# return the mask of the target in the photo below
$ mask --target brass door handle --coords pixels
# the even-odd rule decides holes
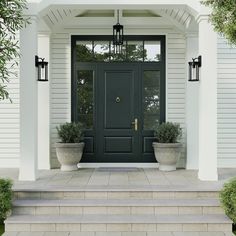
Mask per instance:
[[[138,129],[138,119],[136,117],[133,123],[132,121],[132,125],[134,125],[134,128],[136,132]]]

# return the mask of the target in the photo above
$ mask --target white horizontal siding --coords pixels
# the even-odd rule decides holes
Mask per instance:
[[[58,164],[55,152],[55,144],[58,140],[56,127],[62,123],[69,122],[71,119],[71,79],[70,81],[71,75],[71,62],[70,58],[71,54],[70,49],[70,35],[66,33],[57,33],[51,35],[51,43],[50,47],[51,57],[51,70],[50,93],[50,135],[51,157],[51,167],[58,167]]]
[[[181,34],[173,31],[173,33],[168,33],[167,50],[167,97],[166,95],[167,103],[167,120],[174,122],[180,123],[183,130],[182,142],[184,143],[184,147],[181,159],[179,166],[184,167],[186,158],[186,123],[185,125],[186,117],[186,111],[185,107],[186,103],[186,60],[186,42],[185,37]]]
[[[14,66],[16,67],[10,70],[16,75],[11,75],[9,79],[10,82],[7,84],[7,89],[9,93],[12,100],[12,104],[9,100],[0,101],[0,163],[5,163],[3,167],[15,167],[19,164],[20,150],[20,126],[19,122],[20,117],[19,112],[19,88],[18,67]]]
[[[218,156],[220,167],[230,167],[231,163],[235,163],[236,159],[236,48],[228,44],[226,40],[220,37],[218,39],[218,133]]]

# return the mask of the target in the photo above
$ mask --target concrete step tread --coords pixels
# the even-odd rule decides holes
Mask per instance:
[[[96,232],[85,233],[83,232],[44,232],[40,231],[38,232],[6,232],[2,235],[5,236],[73,236],[83,236],[87,235],[91,236],[98,236],[96,235],[102,236],[100,235],[106,236],[110,235],[123,236],[127,236],[146,235],[144,236],[154,235],[154,233],[149,232],[148,234],[137,232],[115,232],[113,235],[112,232],[100,232],[96,234]],[[235,236],[233,233],[229,232],[180,232],[160,232],[155,234],[159,236],[163,235],[168,236],[216,236]]]
[[[39,231],[37,232],[6,232],[2,235],[5,236],[73,236],[83,236],[87,235],[92,236],[98,236],[96,235],[102,236],[100,235],[106,236],[110,235],[123,236],[127,236],[146,235],[144,236],[154,235],[153,231],[148,233],[147,234],[138,232],[115,232],[113,235],[112,232],[100,232],[96,234],[96,232],[85,233],[83,232],[75,232],[77,231],[71,232],[45,232]],[[217,236],[235,236],[233,233],[229,232],[179,232],[161,232],[157,233],[156,231],[156,236],[168,236]]]
[[[75,216],[69,215],[62,215],[58,216],[52,215],[42,215],[38,216],[22,215],[13,215],[8,218],[5,222],[7,224],[13,223],[16,224],[34,224],[34,223],[38,224],[45,223],[43,224],[52,223],[93,223],[98,224],[107,223],[105,224],[114,223],[121,223],[125,224],[132,223],[162,223],[175,224],[173,223],[179,224],[183,223],[187,224],[189,223],[193,224],[198,223],[206,223],[204,224],[211,223],[218,224],[218,223],[222,224],[226,223],[227,224],[231,224],[232,222],[227,216],[223,215],[177,215],[179,216],[173,215],[73,215]]]
[[[184,192],[196,192],[200,191],[205,192],[217,192],[221,190],[222,188],[222,184],[218,183],[214,183],[210,182],[209,184],[205,183],[205,185],[200,184],[178,185],[122,185],[82,185],[68,186],[62,185],[64,186],[56,185],[35,185],[35,186],[31,184],[27,185],[28,184],[22,184],[14,185],[13,188],[14,191],[38,192],[62,192],[73,191],[77,192],[86,191],[93,191],[91,192],[100,191],[112,191],[110,192],[117,191],[149,191],[172,192],[177,192],[175,191]]]
[[[13,206],[21,207],[44,206],[164,206],[162,207],[169,206],[220,206],[220,203],[218,199],[149,199],[139,199],[141,200],[133,199],[81,199],[77,200],[67,199],[56,200],[38,199],[33,200],[29,199],[23,199],[21,200],[16,200],[13,202]]]

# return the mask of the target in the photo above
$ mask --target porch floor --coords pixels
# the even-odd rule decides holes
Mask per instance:
[[[158,188],[159,191],[173,190],[187,190],[191,191],[198,190],[220,190],[225,182],[226,182],[231,178],[236,176],[236,169],[218,169],[219,181],[200,181],[197,176],[197,171],[192,170],[178,169],[177,171],[169,172],[162,172],[155,168],[85,168],[70,172],[63,172],[58,169],[46,170],[39,170],[39,177],[35,182],[25,181],[18,181],[18,169],[0,169],[0,178],[10,178],[14,180],[14,189],[43,189],[66,190],[74,189],[83,190],[81,189],[94,190],[103,188],[106,189],[116,189],[151,190]]]

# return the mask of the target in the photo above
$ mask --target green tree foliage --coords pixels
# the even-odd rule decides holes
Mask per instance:
[[[18,63],[17,60],[19,56],[19,45],[16,36],[18,31],[24,27],[28,22],[29,24],[29,20],[23,16],[23,12],[27,7],[26,0],[0,0],[0,100],[9,99],[9,94],[7,90],[6,83],[9,82],[9,78],[12,74],[11,69]]]
[[[223,35],[226,39],[228,39],[230,43],[235,44],[236,44],[236,1],[234,0],[206,0],[201,3],[212,8],[212,13],[210,17],[210,21],[211,21],[216,31]]]
[[[7,179],[0,179],[0,224],[3,224],[4,221],[10,212],[12,205],[12,181]]]

